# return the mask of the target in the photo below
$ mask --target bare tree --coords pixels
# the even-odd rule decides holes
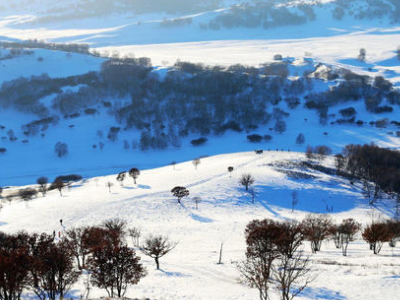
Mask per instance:
[[[310,268],[310,263],[309,258],[304,256],[301,251],[297,253],[292,257],[289,257],[284,255],[279,258],[273,268],[273,276],[277,283],[277,288],[280,292],[282,300],[291,300],[297,296],[315,279],[309,276]]]
[[[57,243],[52,242],[44,244],[39,244],[36,253],[33,257],[37,281],[36,282],[41,290],[45,291],[50,300],[54,300],[58,298],[62,300],[67,292],[69,291],[72,286],[78,279],[80,272],[76,270],[73,261],[74,261],[73,248],[70,241],[64,239]]]
[[[345,166],[346,161],[343,155],[341,154],[336,154],[335,157],[335,164],[337,172],[338,173],[342,171],[343,171],[343,170]]]
[[[176,186],[171,191],[172,194],[178,199],[178,203],[181,203],[181,199],[189,196],[189,191],[188,189],[184,187]]]
[[[296,144],[301,145],[303,145],[305,142],[305,137],[303,133],[301,133],[297,136],[296,140]]]
[[[374,254],[379,254],[384,242],[390,242],[393,236],[394,235],[390,232],[389,227],[386,223],[382,222],[373,223],[372,224],[367,226],[364,230],[362,234],[363,239],[367,242],[368,242],[370,246],[370,250],[373,250]]]
[[[62,195],[62,190],[65,186],[65,184],[63,180],[62,179],[58,179],[53,183],[55,188],[59,191],[60,195],[61,197]]]
[[[367,179],[362,179],[363,186],[362,187],[362,193],[365,199],[368,200],[369,205],[373,205],[380,199],[381,199],[383,194],[378,184],[376,183],[371,182]]]
[[[320,145],[315,147],[314,152],[317,156],[317,157],[320,162],[326,158],[326,156],[331,154],[332,153],[332,149],[324,145]]]
[[[118,244],[119,243],[124,242],[126,233],[126,228],[127,224],[126,220],[117,217],[117,218],[108,219],[102,223],[102,226],[109,231],[109,236],[114,242]]]
[[[108,186],[109,192],[110,194],[111,192],[111,188],[114,184],[112,182],[108,181],[106,184],[107,188]]]
[[[366,58],[366,50],[363,48],[362,47],[359,51],[359,54],[357,58],[360,62],[365,62]]]
[[[117,297],[120,298],[124,296],[128,285],[133,285],[138,283],[147,273],[140,262],[140,257],[136,256],[135,251],[124,245],[120,246],[111,244],[107,244],[102,247],[98,247],[94,252],[92,256],[88,261],[88,267],[92,273],[91,278],[91,283],[100,288],[104,288],[111,298]]]
[[[145,239],[144,243],[143,243],[141,251],[146,255],[152,258],[154,258],[156,265],[157,270],[161,269],[160,268],[159,259],[167,254],[175,248],[177,244],[176,242],[172,242],[166,237],[159,235],[155,235],[157,236],[151,236]]]
[[[308,258],[303,256],[302,252],[296,252],[304,239],[301,230],[301,224],[293,222],[285,222],[281,223],[268,219],[263,220],[254,220],[248,224],[245,231],[247,248],[246,253],[246,260],[238,264],[238,268],[242,276],[242,281],[251,287],[258,289],[260,300],[265,300],[269,299],[269,290],[274,284],[281,293],[281,300],[291,300],[305,289],[312,279],[308,274],[310,270]]]
[[[272,274],[273,263],[280,255],[274,242],[280,234],[280,231],[276,231],[276,222],[269,220],[260,221],[256,220],[249,223],[246,228],[245,232],[247,248],[245,261],[238,263],[237,267],[241,274],[241,281],[245,284],[252,288],[256,288],[259,292],[260,300],[269,300],[269,291],[274,281]]]
[[[27,250],[26,243],[14,235],[12,236],[1,233],[0,236],[1,240],[0,245],[0,299],[5,300],[19,300],[22,292],[26,287],[29,276],[29,266],[30,258]]]
[[[30,188],[26,188],[18,191],[18,194],[21,199],[25,201],[29,201],[30,200],[34,197],[36,197],[37,193],[38,193],[36,189]]]
[[[239,183],[244,186],[245,186],[246,191],[248,191],[249,187],[254,184],[255,180],[253,176],[252,175],[247,173],[248,174],[242,174],[241,179],[240,177]]]
[[[308,145],[306,148],[306,150],[305,154],[307,159],[311,160],[315,158],[314,154],[314,150],[312,146]]]
[[[339,235],[340,239],[340,243],[342,247],[342,252],[343,256],[347,256],[347,249],[350,242],[354,240],[354,237],[360,229],[361,228],[361,224],[355,221],[354,219],[350,218],[351,219],[346,219],[342,221],[338,228]]]
[[[231,173],[233,172],[234,168],[235,167],[229,166],[228,169],[228,171],[231,178]]]
[[[192,163],[194,165],[195,169],[196,171],[198,166],[201,162],[200,160],[201,159],[197,158],[193,160]]]
[[[128,229],[128,235],[132,238],[132,242],[135,247],[139,247],[140,245],[140,243],[141,229],[137,227],[133,227],[133,228]]]
[[[125,180],[126,176],[126,171],[121,171],[123,172],[120,172],[117,176],[116,180],[120,183],[121,187],[123,186],[123,181]]]
[[[65,143],[61,142],[57,142],[55,146],[55,151],[58,157],[60,158],[68,154],[68,145]]]
[[[198,209],[198,205],[201,201],[201,198],[197,196],[193,198],[194,203],[195,201],[196,209]]]
[[[37,179],[37,184],[39,185],[39,189],[43,196],[44,198],[47,191],[48,178],[46,177],[41,177]]]
[[[76,258],[77,264],[79,269],[85,268],[86,257],[90,252],[90,248],[88,244],[89,240],[90,231],[90,227],[77,227],[79,228],[75,228],[69,229],[66,233],[66,235],[69,241],[70,241],[73,248],[73,252]]]
[[[129,171],[129,176],[133,178],[134,182],[135,186],[136,184],[136,180],[139,176],[140,175],[140,171],[136,168],[131,168]]]
[[[303,234],[308,241],[310,241],[311,245],[312,252],[315,253],[321,249],[321,245],[323,240],[329,237],[331,234],[332,223],[330,218],[324,215],[310,214],[303,220],[302,225]]]

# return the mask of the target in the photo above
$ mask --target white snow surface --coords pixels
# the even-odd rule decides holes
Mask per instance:
[[[257,65],[271,60],[275,54],[299,58],[310,55],[319,61],[346,67],[360,73],[366,73],[372,76],[382,75],[396,83],[400,81],[400,63],[394,56],[399,43],[400,26],[385,18],[373,20],[357,20],[347,15],[340,21],[333,19],[331,13],[333,1],[307,1],[322,3],[313,7],[318,19],[299,25],[265,29],[259,27],[253,28],[238,28],[217,30],[201,29],[200,25],[225,12],[230,6],[239,1],[229,1],[221,2],[221,8],[215,11],[207,11],[191,15],[180,14],[172,15],[158,13],[134,15],[131,11],[124,14],[114,14],[70,20],[55,19],[51,22],[37,23],[46,13],[42,11],[45,6],[51,12],[53,7],[71,7],[72,11],[74,1],[60,2],[50,1],[46,2],[34,1],[29,5],[29,1],[20,6],[29,10],[29,14],[21,12],[17,5],[7,7],[0,16],[0,36],[13,39],[39,39],[58,42],[74,42],[89,43],[93,49],[110,55],[116,51],[122,55],[127,53],[151,58],[155,65],[172,65],[179,59],[184,61],[201,62],[208,64],[227,65],[240,63],[248,65]],[[161,27],[164,20],[175,18],[192,18],[192,24],[169,28]],[[367,52],[366,63],[359,63],[356,59],[360,48],[365,48]],[[358,6],[365,6],[361,0]]]
[[[127,220],[129,225],[142,228],[142,238],[151,234],[162,234],[179,243],[175,249],[161,260],[161,270],[155,270],[154,261],[138,252],[148,272],[148,276],[129,289],[126,296],[132,298],[169,299],[173,300],[188,299],[220,300],[225,299],[257,299],[258,292],[238,283],[239,273],[235,264],[243,259],[245,250],[244,231],[246,224],[253,219],[300,220],[309,212],[327,213],[325,207],[333,207],[332,218],[335,222],[351,217],[366,225],[374,218],[390,216],[394,213],[382,204],[373,209],[367,206],[361,194],[359,185],[350,185],[347,180],[313,171],[302,171],[315,176],[315,179],[291,179],[271,165],[284,161],[298,162],[305,159],[303,153],[270,152],[259,155],[249,152],[215,156],[202,159],[197,171],[190,161],[172,166],[142,171],[135,186],[129,177],[121,187],[116,180],[116,175],[92,178],[74,184],[69,190],[65,189],[61,197],[57,190],[50,191],[46,197],[41,196],[28,202],[18,201],[4,204],[0,216],[0,231],[15,232],[22,230],[51,233],[59,228],[59,219],[63,219],[65,229],[83,225],[96,225],[107,219],[117,217]],[[349,247],[349,257],[343,257],[332,241],[325,242],[320,253],[311,255],[308,242],[304,244],[304,252],[311,257],[312,265],[312,275],[316,278],[298,299],[362,299],[366,300],[395,299],[400,291],[398,258],[400,251],[398,247],[393,249],[385,244],[380,255],[372,255],[367,244],[358,237]],[[238,180],[242,173],[251,173],[256,179],[254,187],[256,199],[253,205],[250,195],[239,185]],[[169,191],[176,185],[187,186],[191,195],[183,200],[180,206]],[[78,299],[84,291],[83,281],[74,286],[69,296]],[[295,211],[291,211],[291,191],[298,191],[299,201]],[[107,295],[104,290],[93,289],[90,296],[94,298]],[[220,242],[224,243],[222,265],[217,265]],[[202,199],[197,210],[192,199],[197,196]],[[324,164],[333,168],[333,158],[327,158]],[[229,165],[234,167],[231,178],[226,170]],[[106,183],[110,181],[114,184],[109,194]],[[278,292],[273,290],[271,299],[278,300]],[[5,190],[5,193],[13,193],[16,189]]]

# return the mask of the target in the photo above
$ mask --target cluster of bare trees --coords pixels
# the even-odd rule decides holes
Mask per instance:
[[[120,184],[122,187],[125,179],[126,179],[127,175],[127,174],[133,179],[135,186],[137,182],[136,181],[140,174],[140,170],[138,168],[134,167],[127,172],[125,171],[120,172],[117,176],[116,179]],[[110,186],[109,187],[110,189]]]
[[[147,273],[136,253],[135,248],[128,247],[126,240],[127,234],[134,239],[136,245],[139,245],[140,229],[136,228],[127,229],[126,221],[119,219],[112,219],[104,222],[101,226],[87,226],[70,229],[66,233],[65,237],[57,240],[54,235],[43,234],[30,234],[23,232],[12,234],[0,233],[0,299],[7,300],[19,300],[23,291],[31,291],[41,300],[47,300],[64,299],[72,286],[84,274],[88,274],[90,278],[85,292],[86,298],[90,295],[90,284],[107,291],[108,297],[123,297],[128,286],[137,284]],[[157,269],[159,269],[159,259],[169,253],[177,244],[162,236],[148,236],[139,248],[143,254],[155,259]]]
[[[269,299],[270,290],[275,287],[279,292],[282,300],[291,300],[305,289],[313,278],[309,275],[310,269],[309,259],[299,249],[305,238],[301,229],[301,224],[294,222],[278,222],[266,219],[261,221],[257,220],[250,222],[247,226],[245,232],[247,248],[245,261],[238,264],[238,268],[242,276],[242,281],[251,287],[259,289],[260,300],[265,300]]]
[[[398,151],[382,148],[372,144],[367,145],[347,145],[342,154],[336,155],[336,167],[339,174],[345,172],[353,181],[358,180],[362,183],[363,195],[368,200],[369,204],[373,205],[379,200],[383,198],[384,194],[396,200],[396,202],[400,202],[400,183],[398,179],[400,175],[400,154]]]
[[[313,147],[309,145],[306,149],[306,157],[309,159],[317,159],[320,161],[324,160],[326,157],[332,153],[332,149],[324,145],[320,145],[315,147]]]
[[[379,253],[384,243],[388,242],[390,247],[395,247],[397,242],[400,238],[400,222],[398,221],[390,220],[385,222],[383,221],[373,222],[365,228],[362,234],[363,239],[370,245],[370,250],[372,250],[375,255]]]
[[[246,227],[245,234],[247,247],[246,252],[246,259],[238,264],[238,268],[242,276],[242,282],[251,287],[259,289],[260,300],[269,299],[269,295],[272,288],[276,288],[279,292],[282,300],[290,300],[302,292],[313,279],[310,275],[310,265],[309,258],[303,254],[302,246],[306,240],[310,242],[312,253],[320,252],[322,241],[331,239],[335,242],[335,246],[342,249],[343,256],[347,256],[347,251],[349,243],[354,240],[361,229],[361,224],[352,219],[346,219],[336,226],[327,215],[309,214],[302,222],[290,221],[279,222],[268,219],[251,221]],[[369,245],[374,254],[378,254],[384,242],[389,242],[390,247],[395,247],[397,242],[400,238],[400,221],[388,220],[373,223],[365,227],[362,233],[362,237]]]

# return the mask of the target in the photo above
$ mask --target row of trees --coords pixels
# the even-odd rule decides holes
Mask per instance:
[[[398,179],[400,175],[400,154],[398,151],[382,148],[372,144],[358,145],[350,144],[345,147],[343,153],[336,155],[336,166],[338,173],[346,172],[349,177],[353,180],[357,179],[360,180],[363,186],[363,192],[364,196],[369,202],[372,205],[384,197],[384,193],[398,202],[400,199],[400,183]]]
[[[301,249],[304,242],[309,240],[313,254],[320,250],[322,242],[329,238],[333,239],[337,248],[341,248],[344,256],[346,256],[349,242],[354,240],[362,225],[353,219],[344,219],[340,225],[334,225],[328,216],[320,215],[309,215],[300,223],[293,221],[278,222],[269,219],[252,221],[246,226],[245,234],[247,247],[246,252],[246,259],[238,264],[238,268],[242,276],[242,281],[251,287],[259,289],[260,300],[268,300],[271,288],[275,287],[279,291],[281,300],[291,300],[303,291],[314,278],[310,275],[310,262]],[[385,222],[374,222],[363,230],[362,237],[368,243],[375,254],[379,253],[383,242],[389,242],[393,248],[400,237],[400,221],[387,221]]]
[[[127,246],[126,235],[130,235],[138,245],[141,229],[133,228],[127,230],[125,221],[118,219],[112,219],[105,222],[100,226],[88,226],[70,229],[60,240],[56,240],[54,235],[40,234],[30,234],[23,232],[12,234],[0,233],[0,299],[7,300],[19,300],[24,291],[31,291],[41,300],[47,300],[64,299],[72,287],[83,274],[90,274],[90,279],[85,293],[87,298],[90,291],[90,284],[107,291],[108,297],[123,297],[128,286],[137,284],[147,273],[134,249]],[[161,235],[147,237],[139,248],[142,252],[155,260],[157,268],[159,270],[159,259],[171,251],[178,244]]]
[[[368,109],[373,112],[380,111],[380,103],[386,98],[393,104],[400,103],[400,95],[389,82],[380,77],[375,79],[336,69],[334,79],[340,77],[344,80],[332,89],[321,93],[311,93],[314,78],[309,71],[296,79],[288,79],[290,63],[282,61],[266,64],[258,68],[236,65],[226,68],[179,62],[169,69],[165,78],[161,80],[153,70],[150,60],[146,58],[112,58],[104,63],[100,72],[92,72],[84,75],[53,79],[45,75],[28,78],[20,78],[3,84],[0,93],[0,106],[5,107],[11,106],[20,110],[38,113],[42,119],[26,124],[22,130],[33,136],[58,120],[40,101],[43,97],[53,94],[57,94],[52,104],[52,108],[68,118],[84,112],[92,112],[102,106],[113,114],[121,126],[111,127],[108,137],[112,141],[118,140],[118,132],[134,127],[142,131],[139,148],[143,150],[154,148],[180,147],[182,138],[192,133],[204,136],[212,133],[222,134],[227,130],[252,132],[261,125],[274,121],[274,130],[280,133],[285,132],[286,126],[284,119],[290,115],[276,108],[269,112],[269,106],[275,106],[284,99],[292,109],[300,104],[300,97],[305,96],[307,108],[319,110],[322,124],[328,120],[328,108],[341,102],[365,99]],[[73,86],[82,85],[76,92],[63,92],[62,86]],[[126,103],[126,97],[131,97],[130,101]],[[115,100],[109,101],[111,94]]]

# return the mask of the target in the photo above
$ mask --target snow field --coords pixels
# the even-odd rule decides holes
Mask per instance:
[[[152,299],[257,299],[257,292],[238,283],[239,274],[235,264],[245,257],[244,227],[253,219],[273,218],[279,220],[293,219],[300,220],[309,212],[326,213],[325,206],[327,201],[335,208],[331,218],[336,222],[351,217],[366,225],[371,221],[371,209],[366,206],[358,186],[351,186],[346,180],[317,172],[306,171],[317,178],[306,180],[290,179],[271,165],[284,161],[298,162],[305,158],[303,153],[270,152],[260,155],[250,152],[214,156],[201,159],[201,163],[196,171],[191,161],[171,166],[142,171],[135,187],[131,178],[127,178],[122,188],[115,179],[116,175],[91,178],[75,184],[60,197],[58,191],[51,191],[45,198],[39,197],[29,202],[4,203],[4,208],[0,215],[0,231],[13,232],[24,229],[30,232],[51,232],[58,229],[58,221],[61,217],[67,228],[84,225],[96,225],[109,218],[118,217],[127,220],[130,225],[142,228],[142,238],[150,234],[162,234],[179,243],[175,249],[161,260],[161,271],[156,271],[153,260],[140,254],[149,274],[138,285],[128,288],[127,297],[148,297]],[[315,280],[299,299],[388,299],[399,293],[398,261],[399,247],[392,249],[385,244],[380,255],[373,255],[366,244],[360,238],[349,245],[349,257],[342,257],[340,250],[334,248],[333,242],[325,242],[319,254],[311,255],[308,242],[303,248],[311,257]],[[256,203],[252,205],[250,196],[237,182],[242,173],[251,173],[255,178]],[[187,186],[191,195],[183,200],[180,206],[169,191],[176,185]],[[298,190],[299,199],[298,210],[291,212],[290,199],[292,190]],[[373,215],[384,218],[394,213],[381,205]],[[83,282],[74,286],[71,296],[77,299],[83,292]],[[217,265],[220,242],[224,242],[223,265]],[[105,291],[93,289],[90,297],[105,296]],[[202,198],[197,211],[192,200],[195,195]],[[231,178],[227,171],[228,165],[235,168]],[[106,184],[109,180],[114,184],[109,194]],[[324,164],[332,167],[333,159],[328,158]],[[278,299],[275,292],[272,299]]]

